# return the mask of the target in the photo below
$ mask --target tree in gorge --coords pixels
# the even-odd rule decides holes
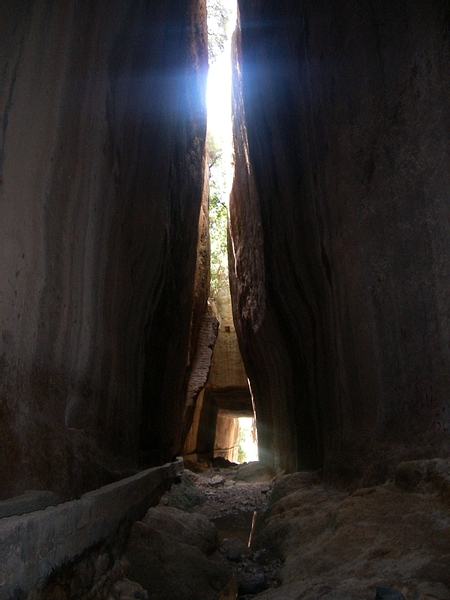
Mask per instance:
[[[225,7],[222,0],[207,0],[208,37],[208,47],[209,61],[213,63],[224,50],[227,37],[227,29],[230,16],[230,10]]]
[[[209,132],[207,142],[208,163],[210,175],[210,190],[209,209],[210,231],[211,255],[211,295],[214,299],[228,285],[227,229],[228,213],[227,204],[225,200],[227,191],[226,188],[226,171],[222,156],[222,152],[218,143]]]

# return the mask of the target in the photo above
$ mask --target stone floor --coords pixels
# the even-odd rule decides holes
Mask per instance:
[[[208,570],[213,563],[224,581],[228,572],[230,576],[223,588],[184,595],[176,591],[166,596],[149,594],[149,599],[232,598],[267,600],[376,600],[450,600],[450,462],[438,459],[431,461],[413,461],[400,466],[395,477],[383,485],[347,492],[333,488],[322,482],[316,473],[299,473],[275,478],[255,465],[247,467],[209,468],[196,473],[187,468],[180,480],[161,500],[160,509],[175,510],[212,521],[218,530],[220,546],[208,555]]]

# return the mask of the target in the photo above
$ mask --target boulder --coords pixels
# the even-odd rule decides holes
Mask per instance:
[[[208,481],[208,485],[211,487],[217,487],[224,484],[225,483],[225,479],[223,476],[217,475],[212,478],[212,479]]]
[[[267,589],[267,584],[265,580],[264,573],[249,573],[242,576],[238,587],[238,591],[241,596],[246,595],[254,595],[259,593]]]
[[[126,553],[130,566],[129,577],[143,586],[148,592],[149,600],[191,600],[195,598],[199,600],[216,600],[218,592],[227,584],[231,577],[231,572],[228,568],[209,559],[206,553],[210,553],[215,547],[216,537],[212,530],[213,526],[206,518],[199,515],[189,514],[170,507],[158,507],[149,511],[144,520],[133,525]]]
[[[246,543],[240,539],[236,537],[232,537],[228,538],[225,538],[222,543],[222,548],[228,561],[239,563],[237,562],[242,562],[243,556],[246,556],[248,553],[248,547]]]
[[[417,587],[415,591],[413,600],[450,600],[450,594],[449,590],[445,584],[437,582],[421,582]]]
[[[131,581],[126,578],[116,582],[113,587],[111,595],[119,600],[148,600],[148,593],[137,582]]]
[[[306,472],[297,472],[277,478],[272,489],[270,500],[270,504],[272,505],[285,496],[303,487],[309,487],[319,482],[319,477],[318,472],[304,471]]]
[[[206,555],[210,555],[217,549],[219,542],[215,526],[203,515],[194,513],[188,513],[175,508],[158,506],[151,508],[148,511],[142,522],[149,531],[157,531],[165,536],[172,538],[178,542],[195,546]]]
[[[434,458],[436,459],[406,461],[399,464],[395,473],[395,484],[406,491],[413,492],[438,492],[443,500],[448,502],[450,499],[450,459]]]
[[[165,493],[161,500],[161,504],[167,506],[186,511],[205,502],[206,496],[198,488],[195,484],[192,478],[193,473],[189,474],[185,472],[181,476],[179,482],[172,485],[171,489]]]

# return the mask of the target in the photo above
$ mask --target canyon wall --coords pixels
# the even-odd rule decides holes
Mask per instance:
[[[235,179],[231,198],[230,267],[234,316],[244,362],[256,403],[261,458],[281,469],[324,467],[328,474],[344,481],[364,476],[367,482],[385,477],[390,463],[406,456],[424,456],[448,452],[448,428],[450,424],[450,302],[450,127],[450,6],[447,1],[379,2],[239,0],[240,27],[235,40],[234,95]]]
[[[151,466],[171,459],[181,446],[181,426],[190,362],[196,351],[196,338],[206,306],[208,273],[204,225],[199,253],[199,214],[204,193],[205,83],[207,66],[206,13],[204,0],[184,0],[61,2],[3,0],[0,7],[0,245],[0,496],[4,498],[31,488],[55,490],[61,498],[70,498],[145,465]],[[197,254],[203,256],[196,275]]]

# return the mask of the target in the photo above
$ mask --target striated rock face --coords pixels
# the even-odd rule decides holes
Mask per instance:
[[[188,387],[185,412],[183,418],[183,425],[186,432],[185,438],[193,424],[194,416],[199,395],[205,387],[210,372],[212,356],[217,337],[219,325],[218,319],[213,316],[204,316],[198,340],[198,350],[193,361]]]
[[[241,29],[236,38],[236,59],[234,79],[234,126],[236,170],[231,202],[230,266],[234,316],[244,361],[256,403],[261,459],[285,469],[323,467],[345,479],[360,477],[364,468],[375,479],[383,477],[387,459],[446,452],[450,421],[449,306],[450,232],[449,228],[450,144],[448,125],[450,114],[450,10],[447,2],[373,2],[239,1]]]
[[[0,207],[0,326],[0,497],[6,497],[30,488],[49,488],[66,498],[111,479],[120,471],[136,467],[141,454],[149,466],[170,459],[181,445],[181,424],[190,360],[196,352],[195,338],[189,342],[190,331],[198,334],[208,292],[197,289],[193,322],[191,327],[200,211],[204,181],[206,38],[204,0],[103,1],[50,3],[2,1],[0,9]],[[197,269],[197,288],[205,277],[205,267]]]

